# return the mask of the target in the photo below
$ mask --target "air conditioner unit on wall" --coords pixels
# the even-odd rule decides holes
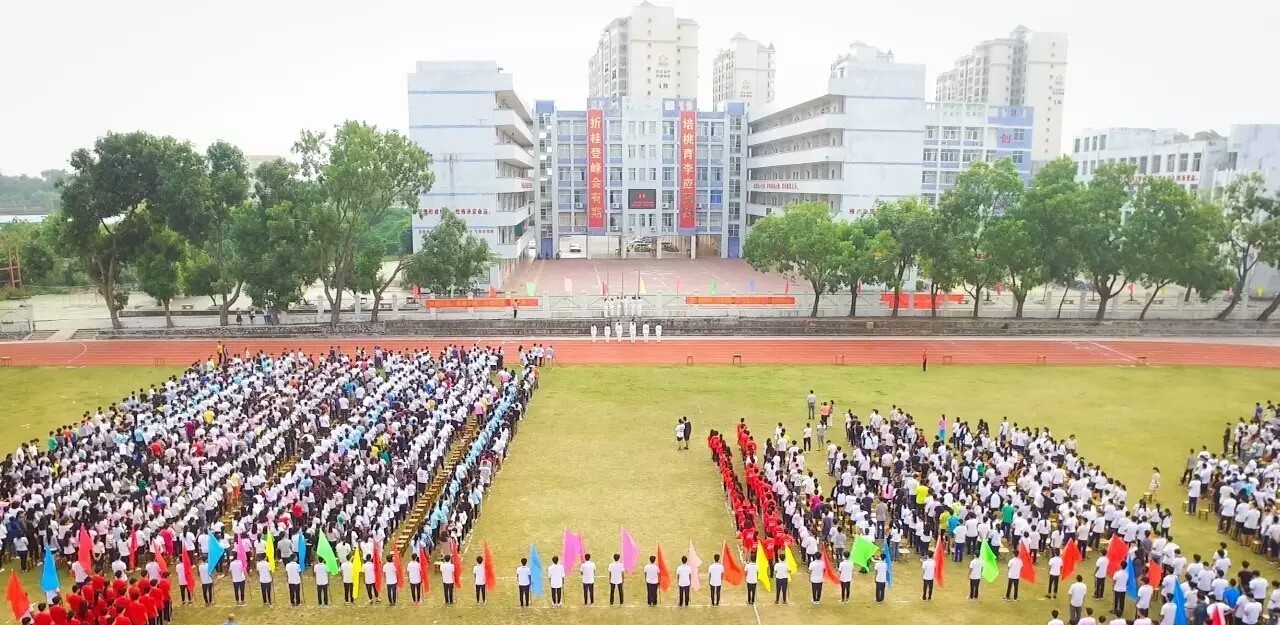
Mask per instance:
[[[578,202],[580,203],[575,203],[574,206],[576,208],[583,208],[583,203]]]
[[[621,203],[615,202],[611,204],[611,208],[621,208]]]
[[[667,202],[663,202],[662,204],[662,208],[665,209],[670,209],[671,207],[671,203]]]

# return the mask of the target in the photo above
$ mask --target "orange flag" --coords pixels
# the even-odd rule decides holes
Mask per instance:
[[[1147,583],[1157,590],[1160,586],[1164,572],[1162,566],[1154,560],[1151,560],[1148,565],[1147,570]]]
[[[166,574],[170,571],[164,556],[163,551],[160,545],[153,545],[153,554],[162,574]]]
[[[822,558],[824,566],[824,577],[827,582],[836,585],[840,585],[840,580],[838,572],[834,567],[825,549],[822,552]]]
[[[30,610],[30,603],[27,595],[15,573],[11,571],[8,582],[6,597],[16,620],[20,621],[25,614]]]
[[[735,559],[725,543],[722,549],[721,559],[724,567],[723,578],[725,582],[735,587],[739,586],[743,583],[745,576],[743,568]]]
[[[484,571],[485,573],[485,586],[487,591],[492,592],[496,587],[496,572],[494,563],[489,546],[486,539],[483,544]]]
[[[430,589],[430,572],[432,567],[430,561],[427,557],[427,553],[424,547],[419,544],[418,551],[418,559],[421,569],[421,573],[423,592],[428,592]]]
[[[374,567],[374,575],[373,582],[375,591],[383,586],[383,560],[380,546],[376,540],[373,545],[372,556]]]
[[[1069,579],[1075,568],[1083,559],[1075,539],[1073,538],[1067,544],[1062,553],[1063,565],[1061,576],[1062,579]]]
[[[393,559],[393,563],[396,573],[396,577],[397,583],[400,588],[407,586],[407,580],[405,579],[400,552],[397,548],[392,555]]]
[[[944,587],[944,573],[946,556],[947,552],[946,547],[945,536],[939,536],[938,542],[934,554],[934,579],[935,583],[939,588]]]
[[[666,563],[660,544],[657,548],[657,564],[659,571],[658,580],[659,587],[663,592],[668,591],[671,583],[671,575]]]
[[[1031,556],[1025,542],[1019,544],[1018,558],[1022,563],[1021,579],[1030,584],[1036,584],[1036,574]]]
[[[455,565],[455,571],[461,572],[463,566],[459,554],[457,541],[450,539],[449,545],[451,560]],[[457,577],[455,573],[455,582]]]

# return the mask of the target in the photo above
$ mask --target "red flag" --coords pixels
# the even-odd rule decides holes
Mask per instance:
[[[496,587],[496,581],[497,577],[494,563],[489,546],[486,539],[483,544],[484,571],[485,573],[485,587],[487,591],[492,592]]]
[[[740,586],[743,582],[745,577],[743,568],[734,558],[726,543],[722,547],[721,559],[724,567],[724,571],[723,575],[724,581],[733,586]]]
[[[603,282],[601,283],[602,291],[602,296],[607,296],[608,294],[608,284],[607,282]]]
[[[430,583],[429,581],[431,568],[430,560],[428,560],[426,551],[424,547],[419,544],[418,551],[418,559],[421,569],[421,573],[423,592],[426,592],[430,590]]]
[[[404,571],[399,550],[393,550],[393,563],[396,573],[397,584],[402,588],[407,585],[407,581],[404,576]]]
[[[492,298],[496,297],[497,293],[497,289],[494,285],[490,285],[488,291],[488,295],[491,299]]]
[[[462,564],[458,549],[458,541],[450,539],[449,545],[451,560],[455,565],[455,571],[461,572],[462,568]]]
[[[181,555],[181,562],[183,569],[183,573],[187,582],[188,588],[194,589],[197,583],[193,575],[193,569],[188,550],[184,548]]]
[[[934,554],[934,580],[936,585],[940,588],[944,586],[944,566],[947,552],[946,547],[945,536],[940,535],[937,544]]]
[[[131,528],[130,534],[129,553],[129,567],[131,570],[136,568],[136,554],[138,546],[138,537],[136,529]]]
[[[1083,558],[1078,548],[1077,541],[1073,538],[1067,544],[1062,553],[1063,563],[1061,578],[1065,579],[1069,579],[1076,566]]]
[[[1018,558],[1022,563],[1021,579],[1030,584],[1036,584],[1036,574],[1033,561],[1025,542],[1020,542]]]
[[[373,582],[375,591],[383,586],[383,560],[380,545],[375,541],[373,545],[372,554],[372,558],[374,566],[374,571]]]
[[[78,540],[78,560],[84,569],[86,574],[90,574],[93,572],[92,559],[92,552],[93,544],[91,536],[84,525],[82,524],[79,531]]]
[[[657,559],[659,586],[662,591],[668,591],[671,583],[671,575],[664,558],[660,545],[657,548]]]
[[[1107,574],[1109,578],[1113,576],[1115,572],[1124,567],[1128,557],[1128,546],[1117,533],[1112,535],[1107,549],[1108,565]]]
[[[156,561],[162,574],[167,574],[169,570],[168,565],[164,557],[163,551],[161,545],[153,545],[153,554]]]
[[[833,566],[825,548],[822,552],[822,557],[824,568],[824,577],[827,582],[836,585],[840,585],[840,579],[837,571]]]
[[[791,286],[790,280],[785,283],[784,290],[784,294],[789,294]]]
[[[1209,606],[1209,610],[1211,613],[1211,625],[1225,625],[1225,620],[1222,611],[1226,604],[1218,603],[1214,603]]]
[[[22,617],[30,610],[30,602],[15,572],[11,572],[9,578],[6,595],[15,619],[21,621]]]
[[[1147,583],[1154,588],[1159,589],[1164,574],[1163,567],[1154,560],[1151,560],[1148,565],[1147,570]]]

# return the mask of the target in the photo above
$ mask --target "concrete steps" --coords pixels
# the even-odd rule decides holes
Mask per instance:
[[[405,551],[410,545],[413,537],[426,523],[428,516],[439,500],[451,477],[479,432],[479,424],[469,418],[465,423],[454,444],[450,447],[444,463],[434,476],[425,493],[418,498],[410,512],[392,534],[394,538],[394,548],[399,552]]]

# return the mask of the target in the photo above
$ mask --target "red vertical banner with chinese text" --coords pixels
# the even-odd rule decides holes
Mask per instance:
[[[588,188],[587,219],[587,228],[590,233],[602,233],[605,229],[605,189],[604,148],[604,118],[602,109],[588,109],[587,114],[587,184]]]
[[[680,186],[679,197],[679,210],[678,229],[682,231],[692,231],[696,225],[695,213],[696,193],[696,111],[682,110],[679,117],[680,123],[680,154],[679,165],[680,169],[679,182]]]

